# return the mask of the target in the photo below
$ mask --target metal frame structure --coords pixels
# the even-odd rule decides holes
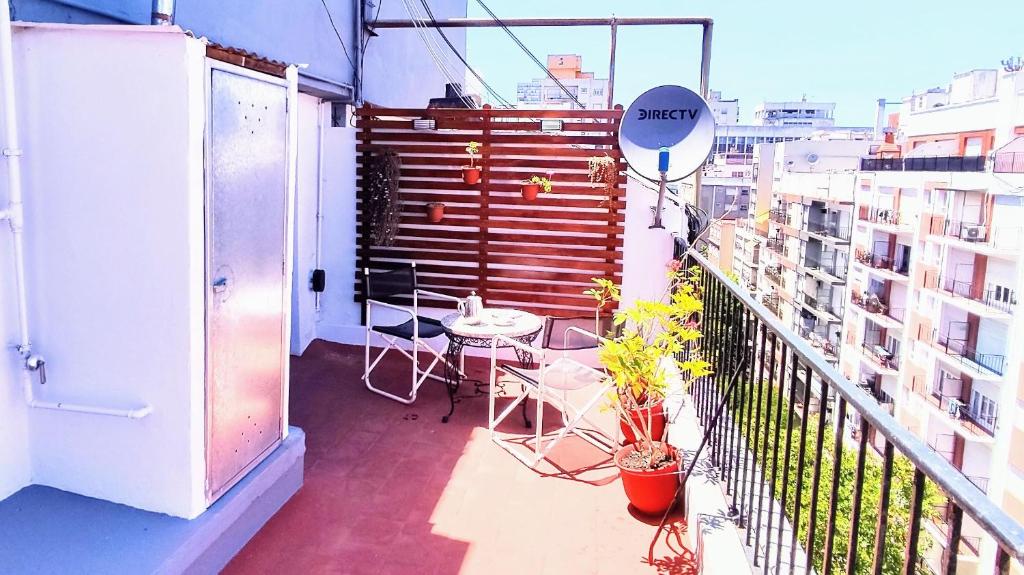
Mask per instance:
[[[706,100],[709,94],[710,59],[713,31],[713,19],[706,17],[630,17],[620,18],[613,16],[596,18],[511,18],[502,20],[465,18],[434,21],[422,19],[405,19],[379,20],[366,24],[374,30],[381,29],[401,29],[428,26],[436,28],[487,28],[504,26],[509,27],[584,27],[607,26],[610,30],[610,53],[608,83],[608,109],[613,107],[615,69],[617,46],[617,34],[619,26],[701,26],[702,32],[700,75],[700,95]],[[695,195],[699,207],[701,180],[701,169],[694,172]]]

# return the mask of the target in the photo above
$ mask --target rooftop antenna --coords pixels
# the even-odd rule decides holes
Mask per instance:
[[[651,228],[662,228],[662,213],[667,183],[678,181],[696,172],[708,159],[714,141],[715,121],[707,103],[700,95],[682,86],[664,85],[646,91],[632,103],[623,115],[619,135],[619,146],[628,164],[639,176],[659,184],[658,199]]]

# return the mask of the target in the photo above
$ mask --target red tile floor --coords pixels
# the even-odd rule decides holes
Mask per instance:
[[[632,515],[609,455],[572,436],[554,448],[549,459],[532,471],[489,439],[486,427],[487,401],[485,394],[461,400],[449,424],[440,423],[449,406],[442,383],[427,381],[414,405],[406,406],[369,392],[361,383],[363,348],[315,341],[301,358],[291,359],[290,423],[306,430],[305,485],[233,559],[224,572],[230,574],[274,573],[483,574],[696,573],[692,554],[683,546],[683,522],[677,517],[659,534],[651,563],[647,556],[659,519]],[[394,352],[374,373],[374,382],[408,383],[409,362]],[[469,358],[466,367],[470,375],[485,378],[487,362]],[[518,418],[510,417],[503,430],[528,434]],[[557,412],[549,413],[545,423],[558,421]],[[464,386],[459,395],[472,395],[471,386]]]

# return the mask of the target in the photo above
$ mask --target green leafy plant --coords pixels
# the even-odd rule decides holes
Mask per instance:
[[[663,400],[672,386],[678,382],[686,388],[692,379],[712,373],[710,364],[696,356],[681,360],[688,345],[700,339],[699,316],[703,309],[697,274],[692,270],[684,270],[679,261],[672,261],[668,270],[669,285],[660,300],[637,300],[629,307],[614,314],[614,324],[622,330],[620,335],[602,341],[598,356],[614,388],[608,404],[632,431],[636,441],[635,449],[647,468],[657,469],[671,459],[662,446],[663,437],[652,436],[652,409],[647,409],[646,416],[635,421],[632,415]],[[621,300],[621,290],[607,279],[595,279],[596,287],[584,293],[593,296],[600,307]]]
[[[550,193],[552,189],[552,184],[548,178],[536,176],[532,176],[528,181],[528,183],[535,184],[539,185],[544,193]]]
[[[475,158],[479,151],[480,143],[475,141],[470,141],[465,149],[465,150],[469,155],[470,159],[470,163],[469,167],[471,168],[475,167]]]

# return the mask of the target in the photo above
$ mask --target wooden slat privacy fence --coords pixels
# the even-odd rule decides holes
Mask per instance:
[[[512,307],[542,314],[565,316],[594,313],[593,299],[582,295],[593,277],[606,277],[621,282],[625,189],[625,163],[616,144],[622,109],[609,110],[399,109],[364,107],[357,110],[357,244],[356,301],[362,301],[361,269],[392,269],[415,261],[421,288],[463,298],[475,289],[487,306]],[[373,245],[362,215],[367,166],[372,156],[386,149],[394,150],[401,159],[400,183],[401,217],[396,239],[391,246]],[[611,191],[589,180],[589,158],[607,154],[619,164],[619,179]],[[470,162],[465,149],[471,140],[481,143],[478,162],[482,169],[479,183],[464,184],[461,168]],[[528,202],[520,193],[521,182],[535,175],[551,179],[553,189]],[[444,220],[432,224],[426,216],[426,203],[444,202]],[[435,130],[413,130],[412,119],[433,118]],[[541,131],[541,119],[563,121],[558,132]],[[430,302],[426,305],[448,307],[443,302]]]

